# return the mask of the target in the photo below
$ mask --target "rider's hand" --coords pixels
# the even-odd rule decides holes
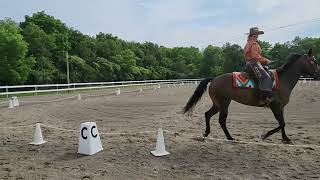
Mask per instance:
[[[273,62],[271,60],[267,59],[266,60],[266,64],[271,64]]]

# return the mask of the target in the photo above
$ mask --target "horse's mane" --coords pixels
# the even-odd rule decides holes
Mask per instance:
[[[279,73],[287,71],[297,60],[301,58],[302,55],[300,54],[293,53],[289,55],[287,59],[287,62],[281,66],[277,68],[278,72],[281,72]]]

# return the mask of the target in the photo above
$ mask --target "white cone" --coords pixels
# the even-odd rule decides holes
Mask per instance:
[[[78,153],[88,155],[92,155],[102,150],[103,150],[100,138],[98,131],[97,126],[95,122],[85,122],[87,123],[82,123],[81,125],[79,138]]]
[[[19,101],[17,97],[16,102],[16,106],[19,106]]]
[[[142,87],[141,89],[140,87],[139,92],[142,93],[143,91]]]
[[[12,97],[13,102],[13,106],[16,107],[20,106],[19,105],[19,102],[17,97],[15,96]]]
[[[119,88],[118,88],[115,93],[117,96],[121,94],[121,92]]]
[[[159,83],[158,86],[159,90],[161,87],[161,85]]]
[[[170,87],[170,84],[167,84],[167,87]]]
[[[9,100],[9,104],[8,108],[10,109],[14,108],[13,104],[13,100],[11,99]]]
[[[36,126],[35,130],[34,135],[33,141],[30,143],[29,144],[35,145],[39,145],[44,143],[47,142],[43,140],[42,132],[41,130],[40,123],[37,123]]]
[[[80,102],[81,98],[81,94],[78,94],[78,98],[77,98]]]
[[[170,153],[165,150],[165,144],[164,139],[163,132],[162,128],[159,128],[157,138],[156,149],[155,151],[151,151],[151,153],[155,156],[160,157],[158,156],[162,156],[170,154]]]
[[[176,84],[173,84],[174,87],[176,87]]]

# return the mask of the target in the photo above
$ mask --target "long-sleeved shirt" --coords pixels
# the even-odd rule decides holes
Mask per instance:
[[[255,61],[259,62],[263,65],[266,65],[268,61],[268,59],[261,56],[261,49],[259,45],[256,40],[252,39],[250,40],[248,40],[247,43],[244,48],[244,56],[247,62],[248,61]]]

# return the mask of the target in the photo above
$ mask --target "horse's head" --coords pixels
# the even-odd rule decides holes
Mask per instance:
[[[315,76],[319,75],[320,71],[320,68],[316,61],[316,60],[312,53],[312,49],[309,49],[309,50],[306,54],[302,55],[300,61],[301,59],[302,65],[302,73],[306,75],[312,76],[316,77]]]

